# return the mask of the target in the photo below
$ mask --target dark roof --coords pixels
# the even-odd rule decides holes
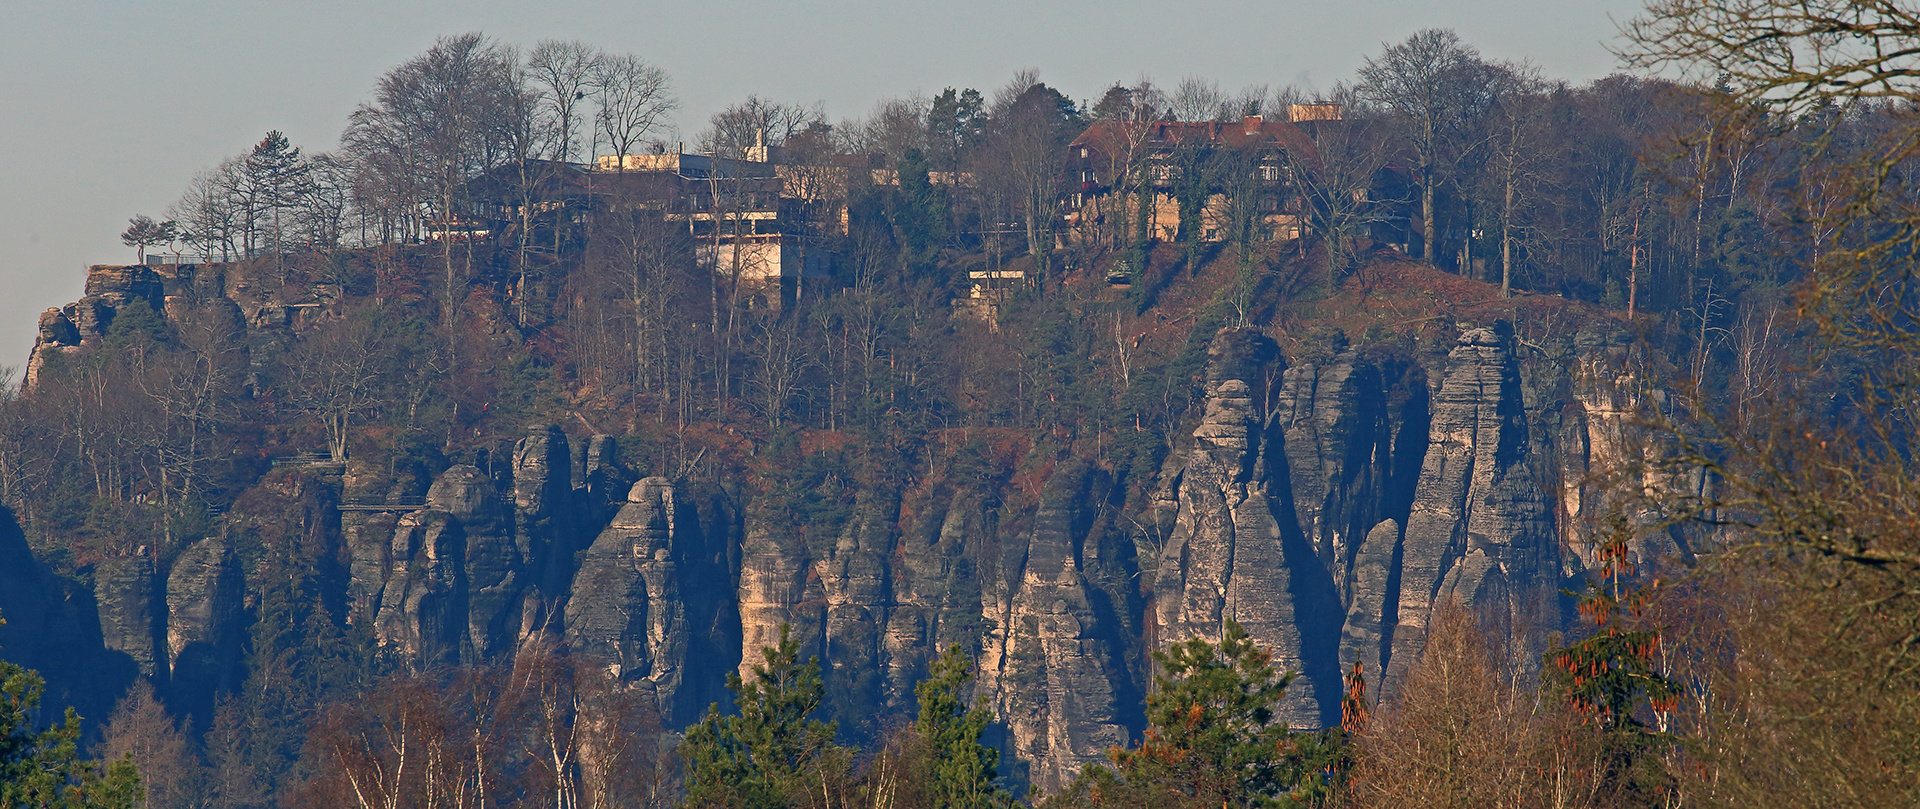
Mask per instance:
[[[1265,119],[1260,116],[1250,116],[1238,122],[1175,122],[1159,121],[1139,123],[1116,121],[1097,121],[1071,143],[1071,147],[1088,146],[1110,153],[1120,151],[1129,140],[1144,134],[1147,144],[1153,148],[1169,148],[1183,144],[1198,143],[1226,148],[1241,149],[1275,145],[1293,155],[1311,168],[1320,167],[1320,157],[1312,139],[1300,128],[1287,121]]]

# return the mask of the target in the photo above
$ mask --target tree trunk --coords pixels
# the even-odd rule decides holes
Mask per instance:
[[[1506,178],[1503,191],[1502,235],[1501,256],[1502,271],[1501,298],[1511,297],[1512,264],[1512,227],[1514,187],[1511,171]]]
[[[1421,200],[1423,223],[1423,252],[1421,257],[1431,264],[1435,264],[1436,239],[1435,214],[1436,201],[1434,190],[1434,170],[1431,157],[1422,154],[1420,171],[1422,180]]]

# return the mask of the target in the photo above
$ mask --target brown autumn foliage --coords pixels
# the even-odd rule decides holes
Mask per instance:
[[[1653,604],[1650,617],[1668,627],[1672,676],[1687,686],[1687,696],[1676,716],[1675,727],[1688,741],[1684,755],[1672,757],[1668,769],[1677,781],[1684,805],[1707,807],[1778,805],[1873,807],[1920,805],[1920,699],[1914,672],[1902,657],[1915,641],[1912,610],[1896,606],[1906,588],[1892,576],[1848,569],[1848,564],[1775,550],[1720,558],[1693,580],[1667,589]]]
[[[201,769],[187,737],[155,697],[153,687],[143,678],[136,680],[126,696],[121,699],[104,729],[101,742],[102,758],[109,761],[129,757],[138,769],[146,795],[144,806],[148,809],[188,809],[202,804],[205,797]]]
[[[315,771],[300,795],[299,804],[311,807],[478,809],[505,805],[559,809],[605,809],[609,807],[660,807],[672,805],[668,747],[644,693],[619,686],[594,662],[529,652],[507,667],[395,674],[359,698],[328,707],[310,732],[305,757]]]
[[[1357,764],[1348,779],[1347,801],[1354,809],[1421,807],[1520,809],[1596,806],[1602,785],[1600,760],[1589,731],[1569,714],[1542,700],[1537,688],[1507,663],[1474,615],[1450,600],[1436,609],[1425,651],[1396,699],[1380,707],[1354,739]]]

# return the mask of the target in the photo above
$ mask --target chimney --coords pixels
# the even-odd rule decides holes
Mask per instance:
[[[1252,135],[1261,131],[1264,122],[1263,116],[1257,115],[1244,117],[1243,126],[1243,134]]]
[[[765,128],[756,128],[754,145],[746,148],[746,160],[750,162],[769,162],[769,151],[765,143]]]

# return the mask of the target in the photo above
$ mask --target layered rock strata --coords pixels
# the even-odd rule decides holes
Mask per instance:
[[[1431,352],[1391,343],[1352,348],[1341,339],[1310,340],[1284,362],[1274,341],[1252,329],[1226,329],[1213,340],[1191,420],[1143,473],[1115,463],[1099,440],[1051,444],[1039,437],[972,472],[932,450],[906,472],[850,468],[788,488],[745,476],[655,477],[621,463],[618,440],[541,425],[441,469],[380,469],[349,461],[343,472],[275,471],[243,496],[213,534],[165,558],[137,554],[100,562],[80,592],[0,566],[8,636],[41,644],[62,626],[123,668],[170,683],[170,697],[204,701],[234,683],[250,604],[240,561],[273,537],[296,537],[339,588],[321,599],[416,667],[506,660],[530,648],[571,650],[600,662],[624,685],[650,694],[670,727],[684,725],[725,694],[726,673],[750,673],[785,624],[822,663],[830,686],[829,711],[851,740],[869,740],[913,712],[913,687],[939,650],[956,643],[979,661],[974,696],[1003,720],[993,730],[1009,768],[1046,792],[1141,731],[1153,650],[1195,635],[1214,638],[1231,618],[1301,677],[1290,687],[1282,718],[1298,728],[1337,723],[1343,675],[1358,665],[1375,700],[1390,695],[1419,657],[1434,608],[1451,600],[1513,634],[1515,663],[1538,661],[1534,639],[1563,621],[1558,589],[1585,570],[1585,524],[1614,508],[1594,482],[1596,470],[1627,465],[1646,444],[1631,425],[1641,402],[1618,381],[1628,372],[1624,338],[1602,329],[1563,341],[1523,341],[1499,325],[1451,333]],[[97,273],[82,301],[44,316],[34,363],[98,342],[117,313],[142,302],[172,318],[225,317],[262,346],[299,330],[294,308],[211,268],[118,268]],[[75,604],[58,609],[21,604],[17,592]],[[1678,540],[1639,548],[1644,557],[1686,550]]]

